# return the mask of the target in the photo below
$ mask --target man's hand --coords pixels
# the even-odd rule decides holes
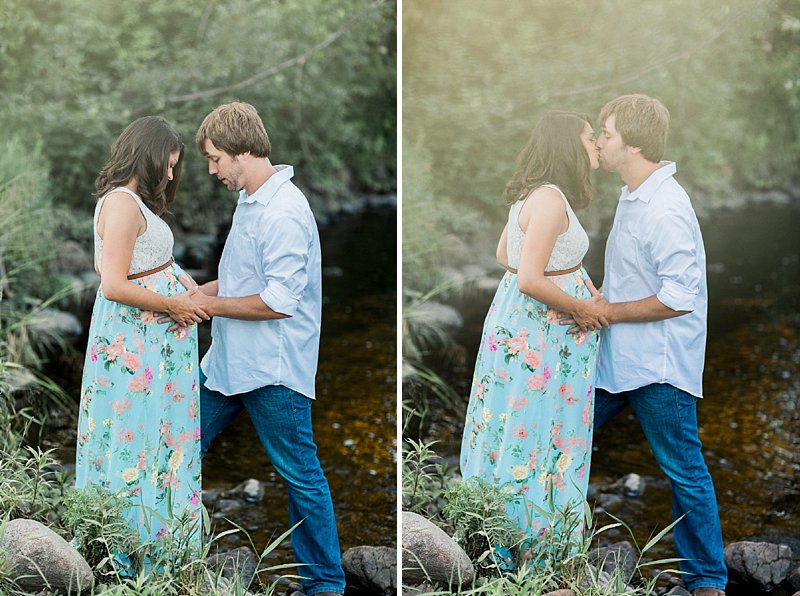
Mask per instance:
[[[187,292],[174,298],[182,303],[187,303],[188,307],[195,311],[202,314],[201,319],[209,320],[212,316],[209,309],[213,302],[213,299],[201,291],[202,286],[198,286],[192,277],[187,274],[182,274],[178,278],[182,285],[187,288]],[[168,314],[164,314],[158,321],[160,323],[172,323],[166,332],[172,332],[182,327],[186,326]],[[194,322],[201,322],[196,317]]]

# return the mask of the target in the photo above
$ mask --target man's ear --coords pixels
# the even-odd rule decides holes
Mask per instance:
[[[640,154],[642,150],[640,147],[628,146],[628,150],[633,154]]]

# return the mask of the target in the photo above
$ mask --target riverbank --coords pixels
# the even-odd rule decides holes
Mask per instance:
[[[794,225],[800,215],[800,199],[774,201],[763,198],[743,201],[739,209],[719,208],[700,219],[708,254],[709,307],[709,335],[704,382],[705,396],[698,409],[705,455],[716,485],[726,543],[793,543],[800,520],[800,501],[796,480],[800,467],[800,417],[795,404],[800,391],[800,345],[793,331],[800,326],[800,255]],[[407,367],[403,382],[406,404],[428,400],[428,415],[423,422],[411,419],[406,435],[439,442],[435,448],[447,459],[454,457],[460,444],[463,414],[482,324],[502,271],[493,261],[494,247],[476,239],[474,251],[464,256],[471,262],[453,266],[448,273],[458,290],[445,291],[423,304],[406,305],[406,328],[423,335],[428,329],[428,355],[422,362],[453,388],[452,394],[432,389],[426,379],[429,371]],[[624,413],[607,427],[597,431],[592,466],[592,484],[607,485],[631,474],[638,474],[646,483],[647,493],[636,501],[614,501],[619,509],[610,509],[633,528],[636,539],[644,545],[653,528],[665,526],[671,518],[669,485],[655,463],[635,418]],[[585,266],[597,283],[602,280],[602,236],[596,234]],[[668,539],[653,546],[652,555],[660,559],[674,555]]]
[[[397,546],[396,525],[396,387],[395,320],[396,316],[395,239],[388,231],[397,229],[393,197],[363,204],[365,209],[351,215],[341,214],[320,228],[323,257],[323,326],[317,382],[318,399],[314,405],[315,438],[332,493],[343,552],[348,554],[348,593],[362,594],[364,582],[357,578],[377,573],[379,586],[396,580],[395,555]],[[250,546],[250,540],[261,549],[289,528],[284,482],[270,467],[248,418],[243,416],[217,438],[203,463],[204,498],[215,533],[222,535],[214,545],[227,552]],[[76,265],[71,271],[74,284],[86,283],[83,300],[68,304],[68,311],[48,311],[40,318],[41,325],[59,325],[62,335],[73,347],[52,357],[47,373],[57,379],[71,402],[77,401],[88,320],[98,281],[86,258],[77,258],[78,253],[67,251]],[[54,451],[52,455],[62,462],[74,461],[75,423],[62,409],[50,408],[51,414],[42,434],[30,434],[31,444]],[[288,538],[283,538],[264,556],[262,567],[292,565],[293,555]],[[209,327],[201,326],[201,353],[209,346]],[[277,593],[298,591],[286,581],[275,588]],[[227,535],[234,527],[229,519],[241,529]],[[35,387],[35,378],[29,378],[31,390]],[[70,464],[58,464],[69,473]]]

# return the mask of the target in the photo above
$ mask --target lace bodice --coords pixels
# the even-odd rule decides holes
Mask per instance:
[[[148,208],[137,194],[125,187],[117,187],[99,199],[96,206],[94,216],[94,235],[95,257],[98,269],[100,269],[103,249],[103,241],[98,234],[97,227],[99,215],[106,198],[111,192],[125,192],[135,199],[146,221],[147,226],[145,232],[137,238],[135,243],[128,275],[138,274],[158,267],[166,263],[172,256],[174,240],[173,235],[168,225]]]
[[[556,185],[543,185],[559,191],[565,203],[569,223],[567,230],[558,236],[545,271],[559,271],[572,268],[580,264],[588,250],[589,242],[588,236],[575,215],[564,193]],[[527,199],[521,199],[510,207],[507,231],[507,255],[509,267],[518,269],[521,254],[525,236],[519,225],[518,220],[521,209]]]

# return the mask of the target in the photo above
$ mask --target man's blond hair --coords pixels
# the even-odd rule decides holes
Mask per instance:
[[[640,148],[642,156],[649,161],[656,163],[660,162],[663,157],[669,125],[670,116],[666,107],[658,100],[643,94],[632,94],[621,96],[609,102],[602,109],[599,117],[600,127],[604,126],[607,119],[613,115],[615,119],[615,128],[620,134],[624,143],[629,146]]]
[[[254,106],[240,101],[227,104],[220,105],[205,117],[196,134],[196,144],[202,155],[206,155],[205,146],[205,141],[210,140],[216,148],[232,156],[249,153],[255,157],[269,158],[271,150],[270,142],[262,121]]]

